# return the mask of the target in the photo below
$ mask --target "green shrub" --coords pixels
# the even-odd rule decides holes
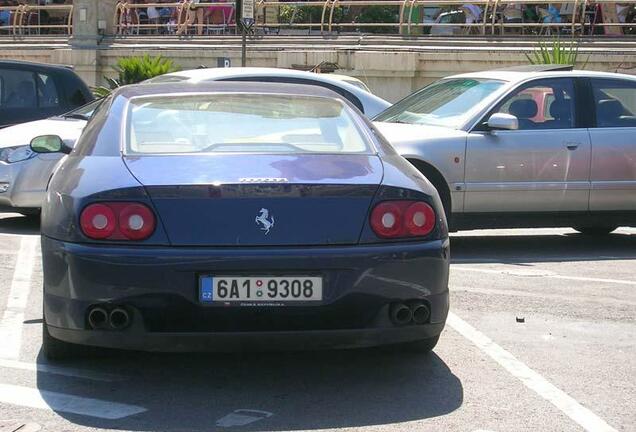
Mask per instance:
[[[364,8],[360,14],[356,18],[356,22],[361,23],[399,23],[399,9],[394,6],[369,6]],[[398,33],[398,27],[365,27],[360,27],[360,31],[370,33]]]
[[[150,56],[147,54],[141,57],[126,57],[118,59],[117,64],[112,68],[118,73],[118,77],[115,79],[104,77],[108,84],[108,87],[102,86],[94,88],[93,91],[96,97],[103,97],[107,95],[116,88],[124,85],[133,84],[161,75],[179,70],[179,67],[172,60],[159,56]]]
[[[568,44],[562,43],[559,37],[553,39],[551,43],[545,42],[539,42],[537,49],[533,51],[530,55],[526,54],[528,61],[532,64],[536,65],[549,64],[570,65],[574,66],[577,64],[578,54],[578,47],[573,40]],[[587,58],[581,67],[584,69],[587,63]]]
[[[320,25],[323,8],[322,6],[292,6],[281,4],[279,15],[281,23],[288,24],[292,22],[292,16],[294,24],[308,24],[310,23]],[[340,21],[345,14],[342,7],[334,10],[333,17],[333,22],[336,23]],[[324,24],[328,24],[330,10],[328,8],[325,13]]]

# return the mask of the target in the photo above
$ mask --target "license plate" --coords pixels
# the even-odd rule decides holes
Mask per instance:
[[[249,303],[311,302],[322,300],[322,277],[297,276],[275,277],[266,276],[260,277],[216,276],[200,276],[199,299],[201,303],[230,303],[234,302]]]

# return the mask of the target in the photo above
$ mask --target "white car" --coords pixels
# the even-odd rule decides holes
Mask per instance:
[[[0,212],[14,212],[29,215],[37,215],[44,199],[46,186],[55,166],[63,156],[62,154],[39,154],[32,152],[29,145],[32,139],[41,135],[55,135],[60,136],[68,147],[72,148],[85,126],[89,117],[101,101],[94,101],[86,105],[61,116],[24,123],[0,129]]]
[[[296,70],[277,68],[235,67],[231,68],[206,68],[181,71],[159,76],[146,81],[145,83],[180,82],[188,81],[193,83],[215,81],[251,81],[314,85],[329,89],[339,94],[350,102],[369,118],[373,117],[391,106],[389,102],[370,93],[364,84],[355,78],[332,74],[322,74]]]

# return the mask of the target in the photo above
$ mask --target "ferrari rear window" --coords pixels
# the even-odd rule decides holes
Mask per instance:
[[[274,94],[247,94],[228,93],[222,94],[177,95],[144,97],[132,99],[128,113],[126,154],[175,154],[243,152],[252,153],[371,153],[371,148],[355,121],[351,110],[338,100],[321,97],[280,95]]]

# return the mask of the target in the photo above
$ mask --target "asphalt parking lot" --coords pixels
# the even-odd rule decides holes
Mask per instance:
[[[41,267],[37,225],[22,216],[0,214],[0,432],[105,430],[160,431],[265,430],[476,431],[636,431],[636,229],[620,229],[608,237],[590,238],[565,229],[469,231],[452,235],[451,314],[439,344],[432,355],[398,354],[376,350],[224,355],[115,353],[50,365],[41,356]]]

